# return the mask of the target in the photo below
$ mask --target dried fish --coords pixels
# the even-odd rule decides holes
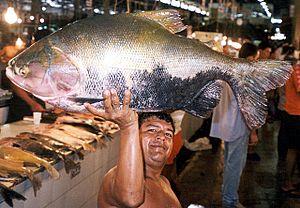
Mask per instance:
[[[22,135],[24,136],[16,137],[9,137],[1,139],[1,143],[7,141],[7,145],[14,146],[30,152],[32,152],[39,157],[41,157],[45,158],[45,156],[48,161],[57,161],[59,157],[64,163],[66,172],[69,173],[70,169],[75,169],[76,167],[76,163],[70,159],[68,158],[59,151],[56,151],[56,149],[52,147],[54,146],[48,145],[48,146],[44,144],[43,143],[29,137],[29,135],[26,136]]]
[[[4,185],[5,184],[0,183],[0,193],[6,203],[11,207],[13,207],[13,203],[12,199],[25,200],[27,199],[24,196],[13,190]]]
[[[81,140],[75,137],[73,137],[69,135],[58,129],[52,128],[50,129],[45,129],[41,130],[41,128],[39,133],[41,133],[47,136],[50,136],[56,140],[66,143],[76,148],[77,147],[83,147],[83,149],[87,151],[94,152],[95,150],[95,149],[92,145],[87,142]]]
[[[1,173],[5,173],[5,175],[9,175],[12,174],[22,176],[27,176],[29,179],[32,185],[34,192],[35,197],[38,189],[39,190],[41,187],[41,183],[40,179],[35,176],[34,177],[34,172],[30,169],[23,166],[23,162],[8,160],[0,158],[0,169]]]
[[[49,174],[49,175],[55,179],[57,179],[59,178],[59,174],[58,172],[50,163],[43,159],[38,157],[33,154],[26,151],[22,150],[18,148],[6,146],[0,146],[0,157],[4,159],[16,161],[25,162],[34,164],[39,167],[41,166],[45,167],[45,168]]]

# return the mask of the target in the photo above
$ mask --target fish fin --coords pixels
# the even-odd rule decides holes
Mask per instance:
[[[103,137],[105,136],[102,135],[98,135],[97,138],[97,143],[100,147],[102,150],[103,147],[107,147],[106,143]]]
[[[76,154],[80,160],[83,160],[84,159],[84,155],[81,151],[77,150],[79,151],[75,151]]]
[[[91,145],[85,142],[82,144],[83,149],[90,152],[95,152],[96,151],[94,147]]]
[[[222,86],[221,81],[219,80],[213,80],[215,81],[211,81],[204,86],[182,109],[187,112],[198,117],[205,118],[209,116],[213,109],[219,102],[221,96]]]
[[[180,16],[178,10],[166,9],[165,10],[153,11],[141,12],[132,14],[134,15],[147,18],[152,20],[163,26],[166,29],[172,33],[178,33],[186,29],[186,27],[183,23]]]
[[[240,81],[237,85],[236,90],[233,86],[232,88],[244,117],[249,128],[258,128],[262,126],[265,122],[267,115],[267,102],[266,91],[277,88],[284,85],[286,81],[289,77],[292,71],[290,63],[284,61],[266,60],[262,60],[260,61],[248,63],[251,65],[246,65],[247,69],[240,71],[242,72],[237,71]]]
[[[46,162],[44,162],[43,165],[46,169],[49,174],[52,178],[57,179],[59,178],[59,173],[50,163]]]
[[[12,199],[25,200],[27,199],[22,195],[15,191],[9,188],[2,184],[1,185],[1,194],[5,202],[11,207],[13,207],[13,203]]]
[[[36,198],[37,191],[41,188],[42,184],[40,179],[35,176],[34,175],[32,171],[29,171],[31,172],[27,174],[29,175],[27,175],[32,185],[34,191],[34,195]]]
[[[69,174],[70,170],[74,169],[76,168],[76,164],[78,163],[76,163],[72,160],[64,156],[64,160],[63,158],[66,173]]]

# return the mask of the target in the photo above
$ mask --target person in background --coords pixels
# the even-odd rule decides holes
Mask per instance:
[[[285,105],[286,100],[285,97],[285,85],[279,88],[278,89],[278,96],[279,96],[277,108],[278,113],[280,121],[280,126],[279,130],[277,143],[278,161],[280,163],[285,162],[288,150],[288,139],[286,130],[285,126],[286,124],[285,120],[286,116]],[[294,48],[289,46],[288,44],[284,44],[281,48],[280,53],[278,53],[278,56],[274,59],[289,61],[293,66],[296,62],[296,60],[293,56],[294,50]]]
[[[2,50],[0,50],[0,55],[2,64],[3,63],[8,63],[9,60],[15,56],[21,51],[25,48],[22,46],[17,46],[15,43],[15,39],[12,39],[8,45],[4,46]]]
[[[250,137],[250,143],[257,143],[257,138],[256,131],[249,129],[241,112],[231,89],[227,83],[223,83],[223,88],[221,100],[214,110],[213,113],[210,134],[211,137],[219,138],[224,141],[224,168],[223,175],[222,198],[223,208],[240,208],[244,207],[239,201],[238,191],[241,175],[246,163],[247,149]],[[256,59],[258,55],[256,46],[250,43],[244,43],[241,48],[240,53],[243,54],[247,52],[247,56],[250,59]]]
[[[298,60],[298,63],[293,65],[294,70],[290,78],[286,83],[285,88],[285,109],[286,113],[284,123],[285,121],[285,132],[288,139],[288,150],[286,159],[287,167],[287,176],[282,187],[281,187],[284,192],[287,192],[298,197],[300,196],[300,187],[295,184],[299,184],[299,177],[297,182],[293,181],[294,174],[297,163],[297,158],[299,158],[300,148],[300,88],[300,63]]]
[[[249,42],[245,42],[247,43],[244,43],[241,49],[240,49],[238,57],[241,58],[245,58],[250,61],[256,61],[260,57],[260,53],[257,47],[253,44]],[[260,157],[255,151],[255,147],[257,144],[258,140],[249,140],[247,158],[247,160],[260,161]],[[252,137],[257,139],[257,135],[256,137]]]
[[[130,103],[131,95],[130,91],[126,90],[125,93],[122,108],[116,90],[105,90],[103,94],[105,111],[97,109],[89,104],[85,104],[86,109],[93,114],[114,122],[118,124],[120,128],[120,143],[119,158],[116,166],[111,169],[104,177],[98,195],[98,206],[103,208],[108,207],[172,207],[177,208],[181,206],[175,194],[172,190],[169,181],[161,173],[166,162],[171,153],[173,145],[174,125],[170,115],[162,112],[153,113],[144,113],[139,115],[129,107]]]
[[[274,89],[267,92],[266,91],[268,102],[268,111],[267,122],[269,123],[273,123],[273,122],[276,118],[276,111],[278,98],[278,94],[277,89]],[[259,59],[265,60],[266,59],[270,59],[272,58],[271,55],[274,54],[272,50],[272,46],[266,41],[262,41],[259,45],[258,47],[259,49]],[[260,156],[255,152],[254,148],[252,148],[250,147],[248,151],[251,155],[249,155],[249,160],[258,161],[260,161]]]
[[[269,59],[271,54],[272,48],[270,44],[267,42],[263,41],[259,44],[258,49],[259,47],[259,59]]]
[[[11,82],[6,78],[5,78],[8,85],[6,88],[10,89],[13,93],[14,94],[12,99],[10,102],[10,106],[8,116],[7,123],[16,122],[14,121],[22,120],[24,116],[31,116],[33,112],[44,112],[46,111],[45,104],[44,102],[36,98],[32,95],[21,88],[17,86]],[[37,41],[51,33],[51,31],[45,30],[47,31],[42,30],[42,31],[38,30],[34,35],[34,40]],[[7,60],[9,60],[15,56],[17,54],[13,54],[15,55],[11,57]]]

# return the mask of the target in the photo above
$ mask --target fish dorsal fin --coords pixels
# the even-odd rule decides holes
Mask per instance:
[[[177,33],[182,31],[186,29],[186,27],[183,23],[179,14],[177,10],[167,9],[166,10],[150,11],[135,13],[134,15],[141,17],[144,17],[152,20],[158,23],[172,33]]]

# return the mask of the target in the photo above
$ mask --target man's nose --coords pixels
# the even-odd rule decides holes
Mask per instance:
[[[156,139],[159,140],[165,141],[163,140],[167,139],[165,137],[165,135],[163,131],[158,131],[156,135]]]

